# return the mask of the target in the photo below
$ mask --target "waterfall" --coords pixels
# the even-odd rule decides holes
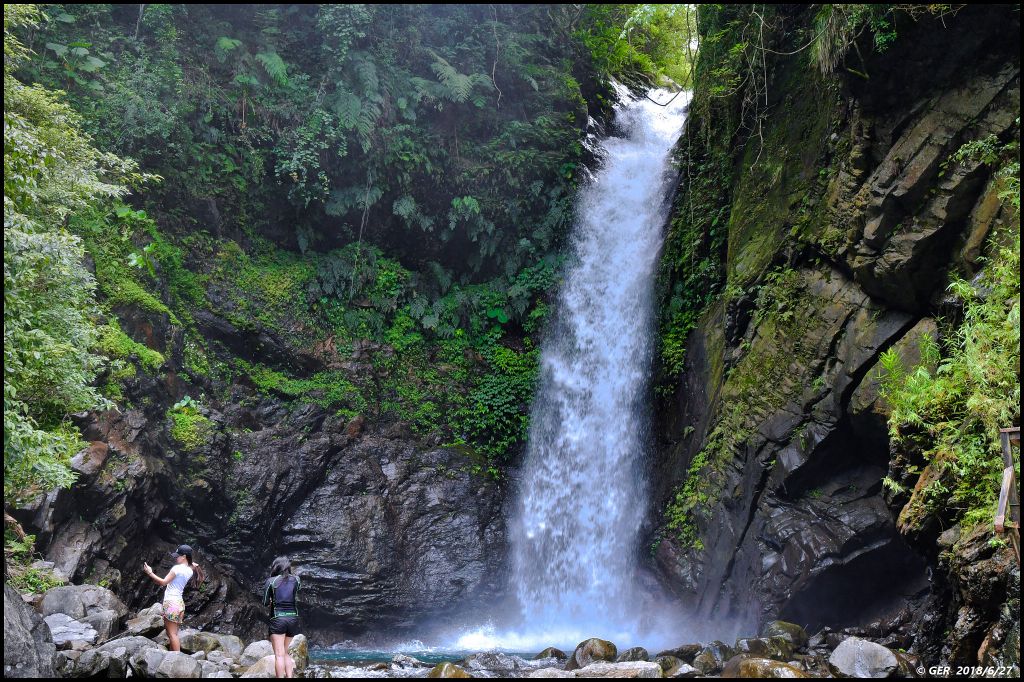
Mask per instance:
[[[522,621],[515,631],[463,642],[469,649],[489,645],[526,651],[547,645],[572,646],[585,637],[602,636],[625,646],[640,639],[643,627],[636,575],[639,533],[647,502],[648,391],[655,332],[653,290],[671,182],[670,152],[684,124],[685,94],[664,108],[646,98],[634,99],[622,87],[614,121],[615,133],[601,141],[603,164],[579,194],[570,261],[557,300],[555,316],[543,342],[541,367],[521,482],[518,514],[511,524],[513,559],[512,585],[522,609]],[[672,93],[654,90],[649,97],[664,103],[672,98]]]

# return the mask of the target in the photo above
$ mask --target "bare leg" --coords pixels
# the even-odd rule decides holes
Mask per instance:
[[[275,658],[275,676],[278,678],[284,678],[287,674],[286,662],[288,658],[287,645],[284,643],[286,638],[284,634],[271,634],[270,636]]]
[[[169,641],[169,651],[180,651],[180,644],[178,634],[179,624],[168,620],[164,618],[165,626]]]
[[[294,678],[294,660],[289,651],[289,648],[293,638],[286,635],[284,643],[286,670],[286,678]]]

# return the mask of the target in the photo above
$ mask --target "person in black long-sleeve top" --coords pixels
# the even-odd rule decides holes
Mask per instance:
[[[288,652],[291,641],[299,632],[299,619],[296,602],[297,593],[301,583],[299,577],[293,574],[290,561],[286,556],[275,558],[271,567],[271,576],[264,585],[264,605],[269,603],[271,610],[269,636],[275,654],[275,673],[278,678],[294,678],[294,662]]]

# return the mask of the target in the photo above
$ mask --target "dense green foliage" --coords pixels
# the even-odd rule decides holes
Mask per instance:
[[[1020,202],[1018,144],[1000,145],[992,137],[966,144],[952,159],[953,163],[972,156],[995,166],[1000,198],[1013,216],[1007,228],[992,235],[981,278],[971,282],[956,276],[948,287],[964,304],[962,324],[937,343],[928,336],[922,338],[921,363],[906,368],[895,350],[886,351],[881,360],[884,370],[882,394],[891,406],[890,431],[894,442],[901,448],[922,451],[933,471],[925,487],[915,492],[903,515],[936,514],[951,521],[962,521],[967,527],[991,519],[1004,471],[998,430],[1019,423],[1020,413]]]
[[[78,430],[67,421],[71,412],[103,406],[104,401],[92,383],[103,359],[93,351],[99,340],[95,323],[94,280],[83,266],[84,251],[80,240],[65,228],[68,216],[103,198],[124,195],[125,187],[120,183],[132,179],[134,165],[96,149],[89,138],[80,131],[78,115],[55,94],[41,87],[25,85],[12,74],[30,55],[12,32],[19,28],[34,28],[40,16],[33,6],[5,5],[4,128],[4,500],[14,500],[50,487],[68,485],[72,479],[66,462],[79,446]]]
[[[524,438],[537,367],[537,340],[560,264],[559,250],[569,226],[588,116],[608,113],[609,75],[640,82],[686,78],[692,13],[686,6],[80,5],[5,7],[5,499],[9,501],[72,480],[66,462],[80,444],[70,413],[112,405],[142,407],[152,398],[137,391],[145,377],[180,372],[197,394],[226,400],[237,383],[286,400],[314,403],[344,416],[407,421],[419,434],[434,434],[500,461]],[[165,409],[169,443],[186,450],[198,449],[220,429],[200,402]],[[278,353],[251,352],[211,333],[210,317],[226,323],[237,337],[271,338]],[[126,188],[152,176],[160,178],[125,204]],[[314,370],[283,360],[288,356],[316,357]]]

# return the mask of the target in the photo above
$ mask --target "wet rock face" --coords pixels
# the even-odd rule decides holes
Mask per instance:
[[[298,602],[304,632],[323,639],[342,638],[376,627],[398,630],[415,625],[426,616],[443,619],[448,610],[495,597],[502,588],[505,548],[502,487],[489,478],[471,473],[472,463],[464,453],[423,445],[401,423],[370,423],[364,418],[341,418],[313,405],[293,403],[258,393],[244,385],[210,386],[199,412],[210,424],[202,444],[189,446],[174,440],[167,410],[189,390],[171,371],[159,381],[142,375],[129,389],[134,410],[78,416],[88,447],[73,459],[80,479],[72,489],[58,491],[17,512],[20,522],[38,537],[38,546],[72,582],[104,582],[134,611],[162,600],[162,590],[142,574],[141,561],[149,561],[160,576],[170,568],[166,553],[184,541],[193,546],[208,578],[205,586],[186,588],[186,625],[231,630],[248,640],[266,635],[261,588],[275,555],[289,555],[303,578]],[[136,634],[149,634],[158,613],[131,625]],[[123,604],[107,613],[104,628],[124,619]],[[151,334],[170,333],[169,327],[145,323]],[[156,338],[156,346],[174,348],[174,337]],[[125,328],[132,328],[132,312],[123,310]]]
[[[797,335],[779,335],[774,327],[753,325],[745,331],[746,363],[782,366],[778,381],[741,366],[736,372],[749,372],[758,392],[774,392],[775,399],[743,413],[741,428],[751,433],[736,445],[735,457],[724,463],[711,509],[696,519],[703,550],[679,546],[671,537],[659,545],[656,561],[684,596],[702,613],[729,613],[750,623],[780,618],[813,626],[857,624],[916,593],[924,582],[925,567],[897,533],[893,515],[882,495],[881,480],[888,466],[888,450],[873,450],[855,437],[849,408],[850,396],[864,382],[880,353],[905,335],[915,322],[911,316],[879,306],[840,271],[821,272],[808,269],[798,271],[802,315],[808,318]],[[686,462],[703,446],[702,433],[682,440],[670,457]],[[694,386],[715,362],[705,354],[692,360],[684,383]],[[869,576],[883,576],[890,592],[865,594],[855,587]],[[714,420],[700,414],[695,424],[713,429]],[[707,339],[700,346],[728,350]],[[706,333],[708,339],[719,333],[712,325]]]
[[[280,548],[302,567],[302,599],[310,604],[302,615],[313,627],[343,624],[350,632],[372,626],[392,628],[410,627],[427,616],[443,616],[452,606],[496,595],[503,587],[503,524],[500,492],[491,481],[451,468],[451,453],[441,450],[420,451],[404,441],[366,438],[344,450],[344,465],[332,467],[321,484],[309,493],[280,530]]]
[[[979,244],[1005,218],[993,205],[990,169],[972,161],[949,164],[948,159],[965,142],[992,134],[1006,141],[1019,110],[1019,44],[1016,29],[991,28],[993,13],[969,12],[957,17],[980,35],[1013,34],[998,56],[974,36],[951,51],[911,35],[900,45],[901,60],[914,66],[914,83],[893,87],[907,76],[899,62],[869,63],[869,69],[888,76],[825,93],[798,90],[790,62],[780,59],[768,90],[789,104],[769,115],[764,140],[784,139],[772,182],[737,155],[726,269],[731,281],[749,279],[766,287],[765,273],[784,271],[796,283],[789,299],[774,299],[764,311],[754,290],[707,310],[687,340],[687,363],[674,396],[661,404],[662,455],[655,479],[659,504],[673,500],[697,457],[717,458],[714,467],[704,467],[699,475],[714,482],[693,519],[693,539],[669,534],[656,548],[654,562],[668,586],[698,613],[755,625],[779,618],[815,629],[828,626],[894,633],[893,646],[909,646],[925,612],[935,638],[957,624],[971,631],[972,656],[982,647],[999,611],[976,606],[962,619],[938,612],[936,604],[957,601],[956,590],[936,581],[934,540],[941,528],[912,527],[898,515],[906,500],[881,485],[892,458],[886,425],[888,407],[879,396],[879,356],[890,347],[913,363],[918,340],[935,335],[940,299],[950,269],[977,273]],[[809,258],[791,237],[790,227],[802,219],[793,200],[772,188],[801,189],[815,217],[804,227],[821,258]],[[790,119],[799,113],[820,123],[819,134],[804,137]],[[778,324],[775,311],[782,302],[800,324]],[[800,184],[800,178],[820,171],[830,177],[818,184]],[[792,107],[792,98],[820,98],[816,107]],[[712,655],[699,654],[693,664],[711,669]]]

